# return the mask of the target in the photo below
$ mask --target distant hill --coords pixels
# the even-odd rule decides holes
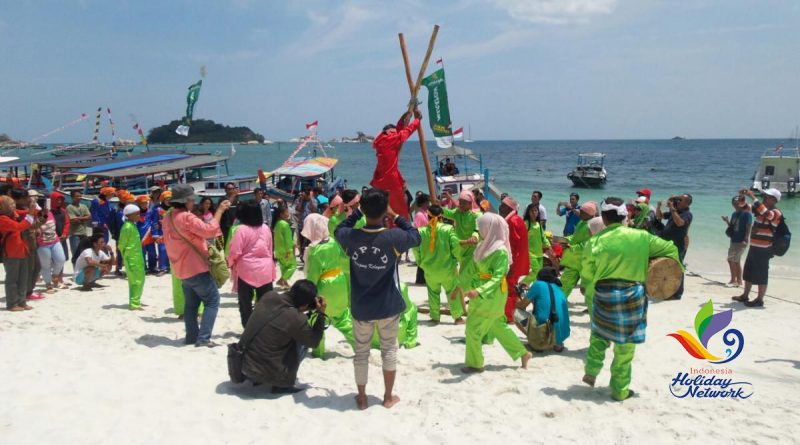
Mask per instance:
[[[180,143],[213,143],[236,142],[244,142],[255,140],[262,142],[264,141],[264,136],[254,132],[247,127],[230,127],[222,124],[218,124],[211,120],[198,119],[193,121],[190,127],[189,135],[186,137],[176,134],[175,130],[182,123],[181,119],[172,121],[168,124],[153,128],[149,130],[147,138],[149,142],[154,144],[163,143],[171,144]]]

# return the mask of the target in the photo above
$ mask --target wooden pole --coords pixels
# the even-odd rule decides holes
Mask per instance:
[[[434,47],[436,37],[440,26],[435,25],[429,43],[425,57],[417,78],[416,82],[413,82],[408,55],[403,34],[399,33],[399,40],[405,68],[406,75],[411,96],[408,111],[413,111],[416,106],[416,100],[418,91]],[[437,202],[436,191],[427,150],[424,132],[421,123],[417,131],[424,165],[429,192],[432,202]]]

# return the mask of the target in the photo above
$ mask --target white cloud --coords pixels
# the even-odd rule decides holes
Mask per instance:
[[[535,23],[553,24],[586,23],[593,16],[610,14],[616,8],[617,0],[489,0],[498,8],[504,10],[513,18],[517,20]]]
[[[370,23],[378,22],[381,16],[377,8],[364,7],[351,1],[345,3],[330,15],[309,11],[307,15],[311,25],[301,38],[288,48],[288,52],[305,57],[314,55],[324,51],[349,45]]]

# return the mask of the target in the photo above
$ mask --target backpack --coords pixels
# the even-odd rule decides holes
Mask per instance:
[[[781,217],[781,221],[775,230],[773,234],[772,254],[775,256],[784,256],[790,247],[791,237],[791,233],[786,222],[785,217]]]

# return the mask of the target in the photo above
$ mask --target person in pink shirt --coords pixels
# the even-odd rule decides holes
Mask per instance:
[[[163,220],[164,241],[173,274],[182,281],[182,287],[185,298],[184,321],[186,331],[185,344],[193,344],[197,347],[213,347],[217,345],[210,340],[218,309],[220,300],[219,290],[209,271],[207,260],[208,247],[205,239],[221,236],[219,223],[223,214],[230,206],[230,202],[225,200],[220,203],[212,220],[208,224],[193,213],[196,196],[192,187],[186,184],[176,184],[171,188],[170,210]],[[197,321],[198,310],[201,302],[205,306],[199,328]]]
[[[272,290],[275,277],[275,265],[273,257],[273,247],[272,234],[269,226],[264,224],[261,206],[254,201],[249,201],[244,203],[240,203],[237,210],[237,218],[240,224],[235,231],[230,244],[227,260],[232,274],[233,291],[238,293],[239,308],[242,326],[245,326],[253,311],[253,295],[257,302],[267,292]]]
[[[417,210],[414,216],[413,225],[418,229],[422,228],[427,226],[429,221],[428,216],[428,210],[431,204],[430,200],[430,196],[424,193],[421,193],[417,195],[415,202],[415,206]],[[425,285],[424,272],[418,265],[415,280],[415,284],[420,285]]]

